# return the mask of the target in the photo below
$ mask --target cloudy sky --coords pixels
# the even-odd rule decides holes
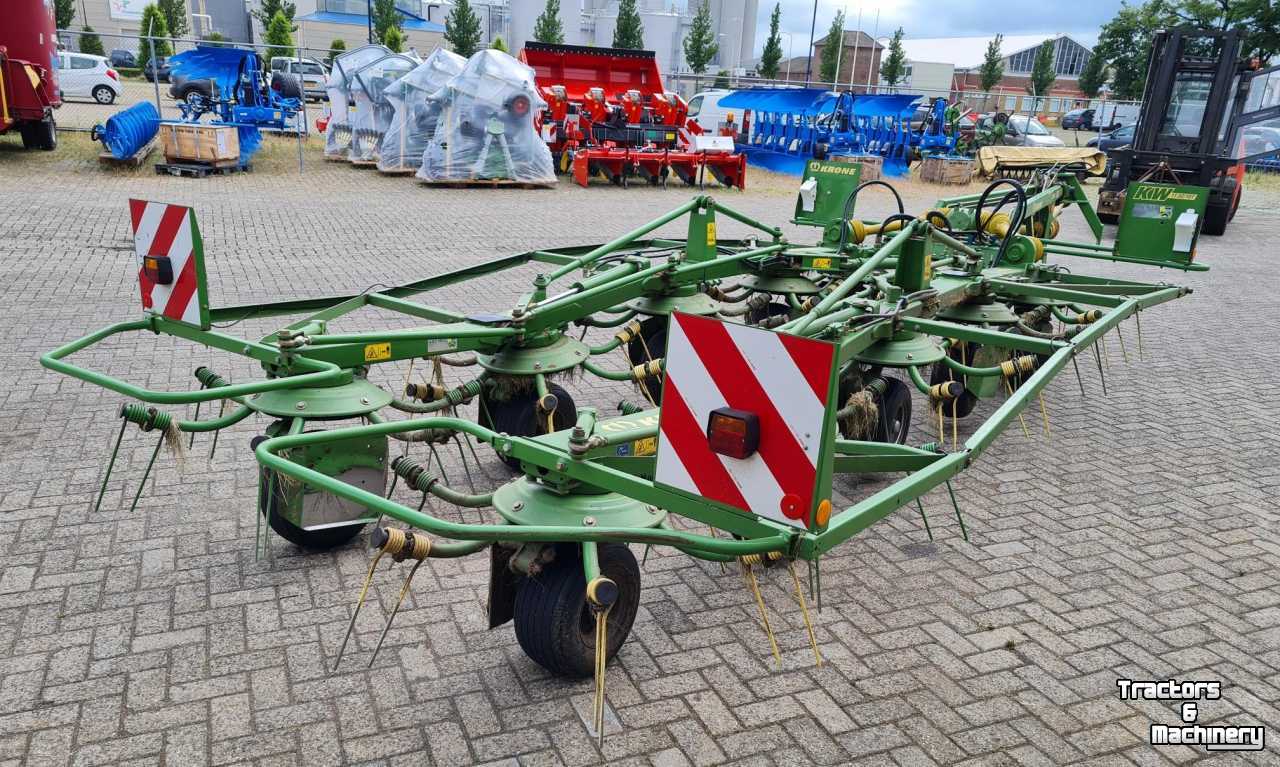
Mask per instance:
[[[860,5],[862,9],[862,28],[870,34],[875,31],[877,8],[880,14],[879,34],[886,37],[901,25],[907,38],[1007,34],[1070,33],[1085,44],[1092,44],[1096,39],[1098,28],[1112,17],[1120,6],[1120,0],[1076,0],[1066,2],[1026,4],[1002,0],[853,0],[818,0],[816,37],[821,39],[838,9],[846,9],[846,29],[855,29]],[[782,0],[781,31],[794,34],[794,55],[802,56],[807,45],[814,5],[812,0]],[[769,16],[777,0],[760,0],[756,50],[758,56],[768,35]],[[784,57],[787,53],[788,38],[783,34]]]

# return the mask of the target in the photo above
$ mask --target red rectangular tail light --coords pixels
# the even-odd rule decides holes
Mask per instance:
[[[759,446],[760,432],[758,415],[750,412],[727,407],[712,410],[708,420],[707,433],[710,450],[716,453],[738,459],[745,459],[754,454]]]

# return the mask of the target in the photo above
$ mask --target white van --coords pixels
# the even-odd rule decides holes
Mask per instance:
[[[1132,125],[1137,122],[1141,105],[1137,103],[1115,103],[1109,102],[1095,110],[1092,120],[1092,126],[1096,131],[1099,127],[1104,131],[1112,131],[1122,126]]]
[[[720,124],[724,122],[729,114],[733,113],[736,121],[741,125],[741,114],[734,110],[724,108],[719,105],[720,100],[732,93],[730,89],[713,89],[697,93],[688,103],[688,117],[697,123],[704,132],[713,134],[717,132]]]

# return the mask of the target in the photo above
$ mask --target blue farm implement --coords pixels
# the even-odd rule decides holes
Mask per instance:
[[[920,95],[838,93],[819,88],[791,89],[760,88],[736,91],[720,101],[720,106],[743,110],[743,128],[738,138],[738,146],[751,163],[776,171],[794,174],[801,173],[810,159],[823,159],[830,156],[877,157],[882,160],[885,173],[896,176],[906,172],[911,161],[921,152],[947,153],[954,149],[955,139],[945,131],[945,104],[934,104],[933,113],[943,112],[941,120],[936,117],[921,131],[913,131],[911,123]]]

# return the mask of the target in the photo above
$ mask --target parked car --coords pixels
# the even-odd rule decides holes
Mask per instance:
[[[157,80],[161,82],[170,82],[170,66],[168,62],[168,57],[159,56],[149,59],[143,69],[143,76],[149,82],[153,82]]]
[[[719,126],[733,110],[719,106],[719,101],[734,91],[727,89],[712,89],[695,94],[688,104],[688,117],[697,122],[704,132],[716,133]],[[734,114],[741,126],[740,115]]]
[[[1009,146],[1020,146],[1045,148],[1065,146],[1064,142],[1048,130],[1038,120],[1025,115],[1008,115],[1004,136],[999,143]],[[978,126],[977,131],[990,130],[994,125],[996,116],[989,114],[981,117]]]
[[[1100,128],[1104,131],[1115,131],[1123,126],[1135,124],[1138,118],[1141,106],[1139,103],[1104,103],[1100,109],[1096,110],[1091,120],[1090,130],[1096,130]]]
[[[213,82],[208,79],[190,79],[185,76],[171,74],[169,78],[171,83],[169,89],[169,95],[177,101],[183,101],[194,104],[201,97],[208,99],[213,98]]]
[[[1127,125],[1088,140],[1086,146],[1099,149],[1106,152],[1129,145],[1133,140],[1135,132],[1135,125]]]
[[[137,62],[135,54],[127,49],[114,49],[110,51],[109,58],[110,63],[113,67],[128,68],[137,68]]]
[[[1092,120],[1095,110],[1091,109],[1083,108],[1069,111],[1062,116],[1060,124],[1063,129],[1070,130],[1093,130]]]
[[[105,57],[80,53],[60,52],[58,56],[58,81],[63,98],[91,99],[100,104],[108,105],[114,103],[123,93],[119,75],[110,65]]]
[[[304,59],[300,61],[295,59],[288,59],[281,63],[281,67],[276,69],[276,60],[280,57],[274,57],[272,61],[273,77],[273,88],[275,88],[275,74],[292,78],[295,82],[301,79],[307,100],[323,101],[327,97],[325,86],[328,76],[328,72],[324,65],[313,59]],[[292,95],[292,92],[285,94],[283,88],[279,88],[283,95]]]

